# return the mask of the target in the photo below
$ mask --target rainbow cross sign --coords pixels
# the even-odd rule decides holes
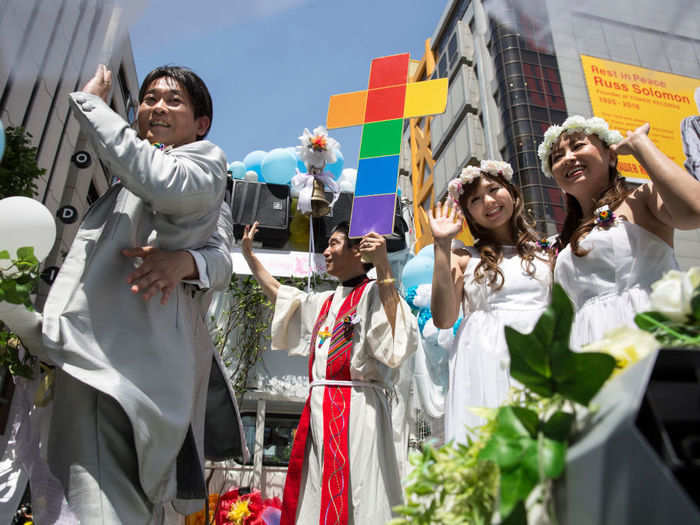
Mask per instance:
[[[393,234],[399,163],[404,119],[442,113],[447,104],[448,80],[443,78],[418,82],[408,82],[409,64],[409,53],[374,58],[371,63],[368,90],[332,95],[329,102],[326,128],[331,129],[362,125],[362,135],[356,184],[350,223],[350,237],[359,237],[371,231],[384,235]]]

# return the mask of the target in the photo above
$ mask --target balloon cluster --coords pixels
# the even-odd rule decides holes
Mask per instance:
[[[450,329],[438,329],[433,322],[430,307],[434,259],[433,245],[428,245],[419,251],[417,255],[407,262],[403,269],[401,279],[404,291],[404,296],[407,302],[417,316],[419,329],[424,341],[433,345],[437,345],[444,350],[449,350],[454,340],[462,320],[461,316]]]
[[[240,179],[251,178],[254,173],[258,181],[273,184],[289,184],[297,170],[301,173],[306,173],[307,169],[303,161],[299,157],[294,146],[284,148],[275,148],[268,152],[257,150],[248,153],[242,161],[235,161],[229,164],[229,170],[234,179]],[[332,173],[334,179],[338,180],[343,172],[344,160],[341,151],[336,151],[336,162],[325,165],[325,171]]]
[[[0,271],[12,276],[13,270],[11,261],[16,258],[17,250],[23,247],[33,247],[35,257],[41,262],[47,257],[54,243],[56,235],[56,226],[54,218],[50,211],[41,203],[28,197],[16,196],[0,200],[0,252],[7,250],[10,260],[5,259],[0,262]]]

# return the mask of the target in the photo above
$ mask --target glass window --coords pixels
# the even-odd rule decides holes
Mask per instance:
[[[537,65],[539,62],[537,53],[530,51],[526,50],[522,50],[521,53],[522,58],[523,62],[525,62],[529,64],[533,64]]]
[[[548,98],[550,107],[557,110],[562,110],[563,112],[566,108],[564,100],[564,98],[560,96],[549,96]]]
[[[266,414],[263,444],[263,466],[286,466],[290,458],[294,435],[301,415],[291,414]],[[249,465],[253,464],[254,449],[255,445],[256,417],[255,413],[244,413],[241,418],[243,423],[244,434],[248,448],[251,454]],[[242,457],[234,458],[238,463],[242,463]]]
[[[517,36],[511,35],[503,37],[499,40],[501,44],[504,49],[511,48],[515,48],[519,47],[518,44],[518,40]]]
[[[519,53],[517,48],[509,48],[511,49],[504,50],[502,54],[502,59],[506,62],[510,62],[519,61],[520,59]]]
[[[452,36],[449,42],[448,47],[448,56],[450,64],[454,64],[458,58],[457,53],[457,36],[456,31]]]
[[[527,103],[527,91],[520,89],[515,89],[510,91],[510,98],[511,104],[522,104]]]
[[[508,78],[511,76],[520,75],[522,74],[522,70],[521,65],[519,62],[514,62],[512,63],[506,63],[505,66],[505,73]]]
[[[446,78],[448,76],[447,73],[447,57],[448,56],[444,55],[440,59],[438,68],[439,72],[439,76],[442,78]]]

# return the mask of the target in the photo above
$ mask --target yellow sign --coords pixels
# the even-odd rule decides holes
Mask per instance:
[[[627,131],[633,130],[647,122],[650,122],[650,137],[661,150],[682,167],[685,160],[680,129],[682,120],[686,117],[699,114],[694,99],[694,91],[700,84],[700,79],[666,73],[593,57],[580,55],[594,115],[605,119],[612,129],[617,129],[625,136]],[[648,179],[646,173],[640,164],[631,156],[622,156],[618,162],[618,168],[621,174],[631,179]]]

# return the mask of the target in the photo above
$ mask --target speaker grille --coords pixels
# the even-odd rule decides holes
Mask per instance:
[[[262,242],[264,246],[280,247],[285,244],[289,236],[289,209],[290,203],[289,186],[241,180],[234,180],[232,189],[231,204],[234,227],[234,236],[239,239],[243,236],[244,225],[258,221],[259,229],[256,239]]]

